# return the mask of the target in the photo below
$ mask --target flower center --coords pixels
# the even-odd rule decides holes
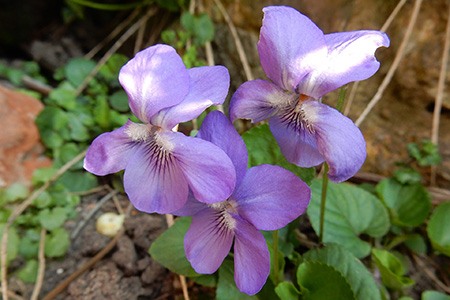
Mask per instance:
[[[148,140],[151,134],[151,132],[150,125],[133,123],[130,122],[127,126],[125,130],[125,134],[133,141],[136,142],[143,142]]]
[[[162,129],[156,126],[153,126],[149,124],[139,124],[130,122],[125,130],[126,135],[134,142],[140,143],[144,143],[151,158],[156,167],[160,169],[166,166],[168,162],[172,161],[173,157],[172,152],[174,148],[174,144],[169,140]]]
[[[227,200],[222,202],[210,204],[209,207],[210,207],[216,211],[219,222],[222,226],[226,226],[229,230],[234,230],[236,227],[236,221],[233,217],[232,214],[236,214],[237,212],[237,204],[235,201],[231,200]]]
[[[311,133],[315,132],[313,124],[317,117],[317,112],[315,107],[309,105],[305,105],[305,101],[310,100],[315,101],[308,96],[301,93],[296,100],[288,105],[282,110],[281,117],[281,121],[296,132],[303,130],[306,130]]]

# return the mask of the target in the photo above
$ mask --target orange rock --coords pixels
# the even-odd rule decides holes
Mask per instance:
[[[32,173],[37,168],[51,165],[51,160],[43,156],[44,148],[40,142],[38,129],[34,122],[35,118],[43,108],[43,104],[38,100],[30,96],[0,86],[0,188],[8,186],[15,182],[21,182],[29,185]]]

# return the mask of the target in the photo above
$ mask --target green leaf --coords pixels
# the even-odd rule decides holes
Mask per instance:
[[[40,234],[37,229],[32,228],[34,229],[28,229],[25,234],[20,240],[19,247],[19,254],[25,258],[27,258],[26,259],[37,258],[38,254],[40,238]]]
[[[300,287],[301,288],[302,300],[322,300],[326,299],[341,300],[347,300],[356,299],[349,284],[339,271],[328,265],[318,262],[308,261],[310,262],[305,262],[300,265],[297,270],[297,280]]]
[[[97,124],[103,129],[108,129],[110,125],[110,110],[109,106],[105,97],[98,97],[95,105],[94,112],[94,118]]]
[[[41,168],[37,169],[33,172],[32,179],[32,184],[35,186],[42,184],[43,184],[49,180],[53,177],[57,170],[55,168],[51,167],[44,167],[46,168]]]
[[[74,143],[65,143],[65,144],[60,147],[61,148],[54,149],[53,153],[55,166],[60,167],[70,161],[76,156],[82,152],[82,151],[78,145]],[[71,170],[82,169],[83,167],[83,162],[81,159],[81,161],[74,165],[71,169]]]
[[[53,148],[60,147],[68,136],[69,130],[68,128],[69,120],[67,113],[63,110],[59,108],[51,106],[46,106],[37,117],[35,122],[39,129],[41,138],[44,144],[49,148]]]
[[[192,14],[188,11],[185,12],[184,11],[180,18],[180,22],[184,29],[192,35],[194,33],[195,29],[195,18],[193,14]]]
[[[77,142],[83,142],[87,141],[91,138],[89,134],[88,130],[86,127],[78,117],[75,113],[69,113],[67,114],[70,119],[71,120],[69,124],[70,134],[71,139]]]
[[[380,272],[382,279],[383,284],[388,288],[400,290],[406,287],[413,285],[414,281],[408,277],[403,275],[407,272],[406,271],[403,264],[399,258],[393,254],[388,251],[374,248],[372,251],[372,258],[377,266]]]
[[[115,53],[107,60],[106,64],[101,67],[99,71],[99,75],[109,82],[110,85],[115,86],[115,85],[111,83],[118,83],[118,75],[121,68],[129,59],[129,58],[122,54]]]
[[[195,277],[191,277],[191,280],[197,283],[198,284],[208,287],[216,287],[217,285],[217,276],[214,274],[210,275],[202,275]]]
[[[64,173],[58,181],[58,182],[63,184],[70,192],[80,192],[89,190],[95,188],[98,184],[97,177],[92,174],[82,170],[77,171],[68,171]]]
[[[239,291],[236,286],[234,279],[234,272],[233,261],[225,259],[220,268],[219,269],[219,277],[216,292],[216,300],[229,300],[231,299],[236,300],[240,300],[257,299],[257,296],[250,296],[246,294]]]
[[[78,87],[95,67],[96,63],[90,60],[82,58],[72,58],[66,65],[64,70],[66,77],[73,86]]]
[[[192,277],[200,275],[195,272],[186,258],[184,248],[184,237],[190,225],[191,218],[183,217],[176,219],[174,225],[169,228],[153,242],[149,250],[151,257],[168,269],[175,273],[186,276]]]
[[[317,261],[333,267],[345,277],[351,288],[357,300],[382,300],[377,286],[372,275],[362,263],[361,261],[343,247],[336,244],[328,244],[325,248],[311,250],[304,254],[305,261]]]
[[[40,209],[45,208],[51,205],[52,201],[52,197],[51,196],[47,191],[43,191],[33,202],[33,205],[38,208]]]
[[[437,291],[436,291],[429,290],[422,293],[421,300],[450,300],[450,295],[447,295]]]
[[[67,251],[69,247],[70,243],[69,235],[65,229],[61,227],[54,229],[49,235],[48,233],[46,237],[45,248],[45,255],[48,257],[60,257],[64,256]]]
[[[437,206],[432,214],[428,223],[427,229],[427,233],[430,240],[434,249],[450,257],[450,202],[445,202]]]
[[[421,254],[425,254],[426,256],[427,250],[427,244],[423,236],[419,234],[412,234],[407,236],[407,238],[404,243],[408,248],[416,253]]]
[[[207,14],[203,13],[201,14],[195,18],[194,29],[194,43],[195,43],[199,46],[205,45],[204,44],[209,41],[212,41],[214,37],[214,25],[210,18]]]
[[[376,190],[380,198],[389,210],[393,224],[399,226],[408,226],[415,227],[423,223],[428,215],[431,208],[431,202],[430,197],[426,189],[419,183],[403,185],[394,179],[384,179],[377,185]]]
[[[11,184],[5,191],[3,196],[6,202],[13,202],[17,200],[24,199],[28,196],[29,192],[29,190],[27,186],[22,183],[18,182]]]
[[[420,166],[426,166],[437,165],[441,163],[442,159],[439,153],[438,146],[429,140],[424,140],[420,145],[413,143],[408,144],[407,147],[409,155],[417,161]]]
[[[17,257],[19,244],[19,237],[14,227],[10,227],[8,231],[7,248],[7,263],[11,262],[13,260]],[[5,224],[0,224],[0,240],[2,239],[4,230]]]
[[[384,236],[388,231],[390,226],[387,210],[377,198],[368,192],[353,185],[344,183],[338,184],[329,182],[328,186],[323,239],[325,243],[333,242],[341,245],[353,253],[356,257],[361,258],[367,256],[370,252],[371,247],[369,243],[360,239],[359,234],[366,234],[375,238]],[[312,198],[309,206],[307,212],[314,230],[317,234],[319,231],[319,221],[322,181],[316,180],[311,184],[312,194]]]
[[[298,300],[300,295],[300,293],[294,285],[293,283],[289,282],[282,282],[275,287],[275,291],[278,296],[281,300]]]
[[[33,259],[31,259],[26,261],[26,264],[17,271],[17,277],[26,283],[33,283],[36,281],[38,270],[38,264],[37,260]]]
[[[120,112],[129,112],[128,97],[127,95],[123,90],[116,92],[110,96],[109,101],[110,104],[113,109]]]
[[[45,228],[50,231],[60,227],[63,225],[67,218],[67,213],[65,209],[61,207],[56,207],[52,209],[45,209],[39,212],[38,217],[40,224]]]
[[[420,183],[422,179],[422,178],[421,174],[417,171],[411,168],[401,168],[399,169],[394,171],[394,178],[400,182],[401,184]]]
[[[298,176],[304,181],[309,184],[315,175],[315,168],[301,168],[288,162],[281,152],[280,149],[267,124],[264,124],[253,128],[243,134],[242,137],[247,147],[249,155],[249,167],[256,166],[262,164],[269,164],[278,165],[292,172]]]
[[[77,103],[77,96],[75,88],[67,81],[63,81],[59,86],[51,91],[46,102],[48,104],[55,104],[63,108],[68,110],[72,110],[76,107]]]

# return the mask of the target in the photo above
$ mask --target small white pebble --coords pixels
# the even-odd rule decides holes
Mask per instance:
[[[58,268],[56,271],[56,272],[59,276],[60,274],[64,273],[64,269],[62,268]]]
[[[124,215],[120,215],[115,213],[110,212],[102,214],[97,220],[96,223],[96,229],[99,233],[109,237],[114,237],[119,231],[122,227],[124,220]]]

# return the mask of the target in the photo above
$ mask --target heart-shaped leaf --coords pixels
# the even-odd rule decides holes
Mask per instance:
[[[282,282],[275,287],[275,291],[278,296],[281,300],[298,300],[299,298],[300,293],[294,285],[293,283],[289,282]]]
[[[436,207],[430,219],[428,224],[427,231],[429,237],[434,248],[445,255],[450,256],[450,202],[445,202]]]
[[[325,214],[323,242],[333,242],[343,246],[352,252],[356,257],[361,258],[366,256],[370,253],[371,245],[359,238],[359,234],[366,234],[373,237],[380,237],[386,234],[389,230],[390,224],[387,210],[375,196],[368,192],[356,186],[344,183],[338,184],[329,182],[328,185]],[[314,230],[318,233],[320,227],[319,222],[322,182],[321,180],[314,180],[311,186],[312,192],[312,198],[309,206],[307,212]]]
[[[256,166],[262,164],[269,164],[278,165],[294,173],[307,183],[311,182],[315,175],[315,168],[301,168],[288,162],[281,152],[281,151],[267,124],[263,124],[246,131],[242,136],[248,150],[249,156],[249,167]]]
[[[306,252],[303,257],[307,261],[317,261],[331,266],[341,273],[345,277],[351,288],[354,294],[356,299],[365,300],[380,300],[381,298],[380,293],[372,275],[361,262],[361,261],[344,248],[336,244],[330,244],[321,249],[316,249]]]
[[[376,190],[383,202],[389,210],[391,217],[392,223],[399,226],[409,226],[414,227],[422,224],[428,215],[431,208],[431,204],[430,197],[426,189],[420,183],[408,184],[402,184],[394,179],[384,179],[377,185]]]
[[[227,300],[231,299],[236,300],[246,300],[257,299],[257,296],[250,296],[246,294],[239,291],[236,286],[234,279],[234,269],[232,260],[225,259],[220,268],[219,269],[219,277],[217,285],[216,294],[216,300]]]
[[[399,290],[412,285],[414,281],[405,275],[406,271],[401,261],[398,257],[386,250],[378,249],[373,248],[372,251],[372,257],[380,272],[382,279],[383,283],[386,287]]]
[[[191,266],[185,255],[184,244],[184,237],[191,223],[191,218],[187,217],[176,218],[174,225],[170,227],[153,242],[149,250],[150,256],[165,267],[175,273],[190,277],[199,276]]]
[[[298,283],[301,288],[302,300],[322,300],[326,299],[341,300],[347,300],[356,299],[349,284],[343,275],[333,267],[319,262],[308,261],[301,264],[297,270],[297,279]]]

